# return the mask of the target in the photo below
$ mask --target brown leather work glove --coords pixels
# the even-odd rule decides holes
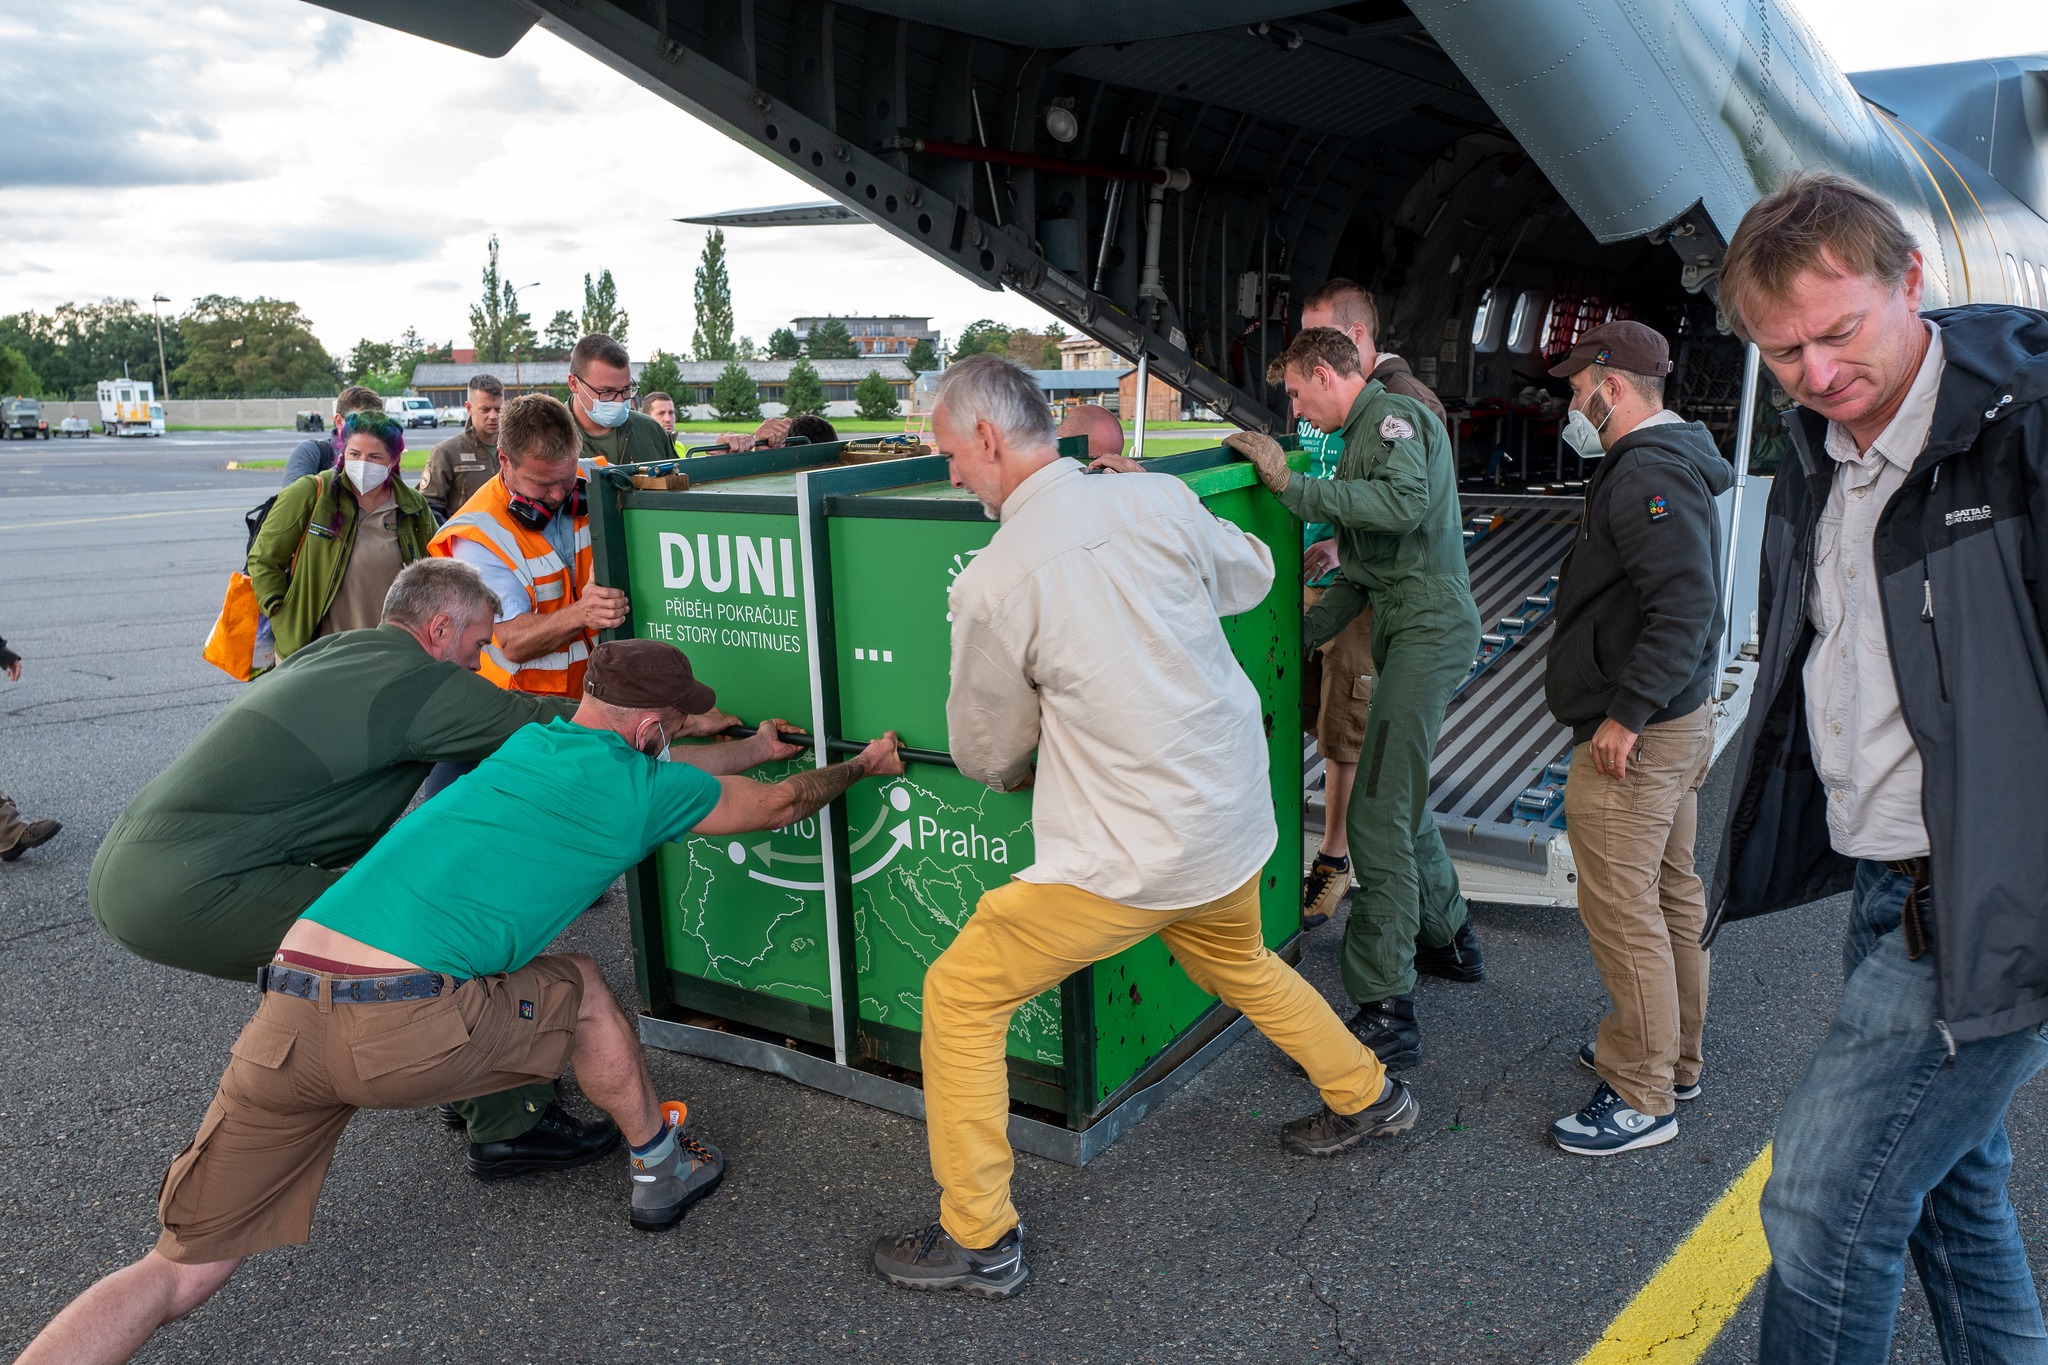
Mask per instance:
[[[1252,462],[1262,484],[1276,494],[1285,490],[1292,476],[1292,472],[1286,463],[1285,454],[1278,442],[1264,434],[1247,431],[1238,431],[1225,438],[1222,444]]]

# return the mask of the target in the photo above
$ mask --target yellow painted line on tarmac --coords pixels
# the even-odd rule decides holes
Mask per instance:
[[[131,514],[118,514],[105,516],[47,521],[0,522],[0,531],[15,529],[34,529],[162,517],[243,510],[235,506],[194,508]]]
[[[1771,1150],[1768,1145],[1724,1193],[1645,1286],[1612,1322],[1601,1340],[1579,1360],[1578,1365],[1690,1365],[1704,1354],[1771,1261],[1760,1218],[1759,1200],[1771,1167]]]

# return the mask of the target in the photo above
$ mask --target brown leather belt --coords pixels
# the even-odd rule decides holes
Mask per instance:
[[[1902,909],[1901,928],[1909,959],[1916,961],[1925,956],[1929,947],[1924,920],[1923,899],[1929,888],[1928,858],[1918,858],[1885,862],[1884,866],[1892,872],[1912,878],[1913,884],[1906,897]]]

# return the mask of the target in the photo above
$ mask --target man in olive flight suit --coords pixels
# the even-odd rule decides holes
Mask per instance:
[[[1322,431],[1342,430],[1343,454],[1334,479],[1312,478],[1292,472],[1275,440],[1243,431],[1224,442],[1255,463],[1261,480],[1297,518],[1334,525],[1339,555],[1337,578],[1304,622],[1304,645],[1313,649],[1336,635],[1369,604],[1374,612],[1372,651],[1377,681],[1346,822],[1357,879],[1343,946],[1341,977],[1359,1007],[1351,1026],[1390,1070],[1419,1061],[1420,1041],[1414,998],[1416,948],[1477,956],[1478,947],[1453,867],[1427,804],[1431,764],[1451,691],[1471,669],[1481,629],[1468,578],[1452,451],[1443,424],[1417,400],[1391,391],[1361,370],[1358,347],[1348,335],[1331,328],[1306,328],[1296,336],[1268,378],[1283,381],[1296,412]]]

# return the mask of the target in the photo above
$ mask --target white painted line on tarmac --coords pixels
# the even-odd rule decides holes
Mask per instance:
[[[194,508],[47,521],[0,522],[0,531],[15,529],[33,529],[184,515],[238,511],[247,511],[238,504],[230,506]]]

